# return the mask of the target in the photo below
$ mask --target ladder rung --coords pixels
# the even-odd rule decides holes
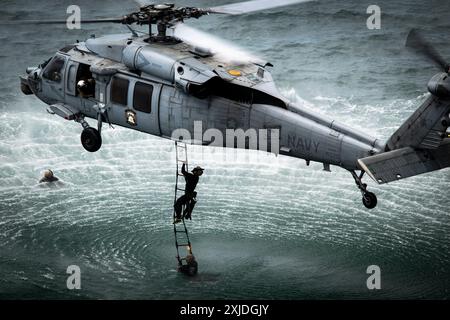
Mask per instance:
[[[190,243],[186,244],[177,244],[178,247],[182,247],[189,246],[190,248]]]
[[[185,189],[179,188],[176,189],[180,191],[185,191]]]

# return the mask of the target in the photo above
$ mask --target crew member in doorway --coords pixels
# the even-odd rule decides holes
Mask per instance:
[[[44,177],[42,177],[39,181],[39,183],[50,183],[59,181],[59,180],[54,174],[52,171],[52,170],[49,169],[44,172]]]
[[[185,259],[186,260],[186,264],[180,264],[178,268],[178,271],[183,273],[189,276],[193,276],[197,274],[198,268],[198,264],[195,259],[195,258],[192,254],[188,254]]]
[[[87,79],[78,81],[77,85],[77,89],[80,96],[84,98],[94,97],[95,93],[95,80],[91,78]]]
[[[177,223],[181,221],[181,216],[183,205],[187,206],[188,211],[185,210],[186,214],[188,214],[189,218],[196,200],[195,201],[196,194],[195,189],[200,177],[203,173],[204,169],[198,166],[193,169],[192,173],[188,173],[185,169],[185,165],[184,162],[181,171],[184,177],[186,182],[185,189],[185,194],[178,199],[177,200],[174,206],[176,217],[174,223]]]

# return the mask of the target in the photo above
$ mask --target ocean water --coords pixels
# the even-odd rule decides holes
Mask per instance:
[[[226,151],[214,148],[189,147],[189,162],[206,168],[198,187],[199,201],[188,225],[195,254],[199,263],[199,276],[187,278],[177,273],[171,218],[175,177],[174,144],[169,141],[121,128],[103,129],[103,148],[95,154],[86,153],[79,142],[80,125],[45,113],[45,104],[20,92],[18,76],[28,67],[39,64],[65,45],[91,36],[128,31],[121,25],[85,25],[82,30],[67,31],[64,26],[22,26],[0,26],[0,188],[0,298],[45,299],[330,299],[448,299],[450,295],[450,213],[447,190],[450,186],[450,170],[444,170],[380,186],[367,179],[368,187],[378,195],[379,204],[375,210],[365,210],[350,174],[334,166],[331,173],[325,172],[316,163],[307,168],[303,160],[264,155],[254,158],[250,151]],[[209,16],[187,24],[222,37],[274,63],[273,75],[282,93],[292,100],[377,137],[387,139],[426,98],[426,82],[440,70],[403,47],[409,28],[421,28],[442,54],[450,60],[450,1],[378,0],[382,11],[381,30],[368,30],[366,9],[373,2],[352,0],[348,1],[321,1],[242,16]],[[64,19],[67,5],[79,4],[85,18],[118,16],[136,9],[133,1],[1,1],[0,19]],[[36,183],[45,168],[51,168],[64,183],[63,188],[42,188]],[[66,289],[66,267],[77,264],[82,272],[81,290]],[[381,268],[382,290],[368,291],[366,269],[371,264]],[[221,1],[180,1],[179,4],[205,7],[228,3]]]

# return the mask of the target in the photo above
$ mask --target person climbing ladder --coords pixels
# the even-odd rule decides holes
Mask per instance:
[[[185,162],[182,166],[181,172],[184,177],[186,182],[185,191],[184,195],[177,199],[174,205],[176,215],[174,223],[180,222],[182,217],[181,212],[182,214],[183,204],[185,207],[183,218],[191,218],[192,209],[195,205],[197,192],[195,192],[195,189],[199,180],[199,178],[203,173],[204,169],[199,166],[195,167],[192,171],[192,173],[187,172],[185,168]]]

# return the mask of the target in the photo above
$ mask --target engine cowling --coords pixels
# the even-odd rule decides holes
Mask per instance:
[[[159,53],[146,46],[138,45],[128,45],[123,51],[123,62],[129,69],[137,70],[173,83],[179,88],[183,90],[188,94],[192,94],[196,92],[193,88],[205,85],[207,81],[218,76],[213,71],[208,69],[205,65],[190,57],[183,58],[176,60],[173,58]]]
[[[430,93],[440,98],[450,98],[450,78],[448,74],[446,73],[439,73],[432,77],[428,83],[428,89]]]
[[[161,54],[143,45],[128,45],[123,51],[122,61],[129,68],[135,70],[139,70],[153,76],[161,78],[167,81],[173,82],[174,78],[174,68],[176,61],[169,57]]]

